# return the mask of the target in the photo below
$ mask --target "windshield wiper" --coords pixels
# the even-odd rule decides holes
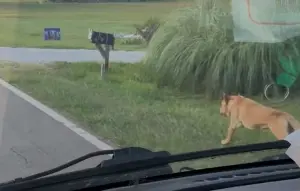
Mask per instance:
[[[112,155],[112,158],[108,160],[104,160],[95,168],[101,168],[114,165],[121,164],[138,160],[142,160],[154,158],[155,157],[170,156],[172,155],[168,152],[164,151],[157,152],[153,152],[150,150],[144,148],[136,147],[127,147],[129,148],[124,148],[112,150],[108,150],[98,151],[90,153],[78,158],[71,161],[55,168],[23,178],[17,178],[4,184],[9,183],[9,184],[32,180],[47,176],[53,174],[84,161],[93,157],[105,155]],[[170,166],[166,166],[163,171],[163,172],[160,173],[172,173],[172,170]]]
[[[128,148],[112,150],[100,151],[88,154],[84,156],[71,161],[63,165],[47,171],[23,178],[19,178],[12,181],[0,184],[0,186],[11,184],[16,184],[41,178],[48,175],[55,173],[87,159],[93,157],[103,155],[113,154],[112,159],[106,160],[101,162],[97,167],[86,170],[85,169],[86,173],[82,174],[76,174],[76,179],[85,178],[88,176],[94,176],[115,175],[121,173],[127,173],[139,171],[145,171],[161,167],[163,172],[158,175],[172,173],[172,168],[168,165],[171,163],[180,162],[188,160],[192,160],[204,158],[212,158],[217,156],[228,155],[259,151],[275,149],[284,149],[289,147],[290,143],[284,140],[280,141],[254,144],[246,145],[224,148],[215,149],[172,155],[168,152],[164,151],[158,152],[153,152],[149,150],[137,147]],[[66,176],[65,178],[63,173],[55,176],[59,180],[63,181],[67,181]],[[71,173],[77,173],[78,171]]]

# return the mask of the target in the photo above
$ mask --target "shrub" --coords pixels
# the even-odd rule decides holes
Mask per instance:
[[[148,43],[149,43],[152,37],[159,27],[160,25],[160,21],[159,19],[155,17],[151,17],[151,18],[147,20],[144,24],[140,25],[135,25],[135,26],[137,33],[138,34]]]
[[[154,35],[149,44],[148,50],[144,63],[152,68],[157,75],[157,84],[173,86],[179,89],[197,92],[202,92],[211,97],[218,96],[223,91],[244,93],[242,94],[251,95],[261,93],[265,84],[271,80],[271,73],[278,72],[279,68],[277,56],[282,50],[285,44],[294,53],[299,55],[297,49],[299,42],[298,38],[289,40],[283,43],[244,43],[234,42],[233,35],[233,25],[230,13],[230,5],[229,1],[219,0],[200,0],[191,7],[179,9],[172,13],[165,22]]]

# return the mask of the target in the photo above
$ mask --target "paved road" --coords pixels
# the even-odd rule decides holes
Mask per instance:
[[[104,61],[100,54],[97,50],[72,49],[49,49],[27,48],[20,48],[0,47],[0,60],[4,60],[25,63],[44,63],[58,61],[76,62],[89,61]],[[137,62],[141,60],[144,56],[146,52],[140,51],[111,51],[110,56],[110,61],[121,62]]]
[[[0,182],[6,181],[15,178],[22,176],[26,176],[56,167],[67,162],[68,161],[99,149],[68,128],[64,126],[30,104],[14,94],[10,91],[2,86],[0,86],[0,120],[0,124],[3,129],[0,150]],[[88,160],[68,169],[64,172],[85,168],[92,167],[100,163],[103,157],[95,157],[95,158]]]
[[[0,150],[0,182],[7,181],[14,178],[27,176],[36,173],[53,168],[90,152],[99,150],[98,148],[62,124],[56,121],[7,89],[0,85],[0,130],[3,129]],[[0,60],[7,60],[25,63],[61,61],[96,61],[101,60],[99,52],[91,50],[62,50],[40,49],[10,48],[2,48],[0,50]],[[117,61],[134,62],[142,59],[144,52],[133,52],[117,51],[111,53],[111,61]],[[71,171],[89,167],[93,167],[101,162],[105,157],[98,157],[88,160],[64,171]]]

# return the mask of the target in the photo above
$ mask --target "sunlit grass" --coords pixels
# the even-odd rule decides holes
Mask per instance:
[[[122,147],[133,146],[139,146],[149,148],[153,150],[167,150],[173,153],[177,153],[209,149],[222,147],[220,141],[224,138],[229,121],[219,115],[219,101],[209,101],[201,95],[193,95],[179,92],[166,88],[159,88],[145,77],[144,67],[140,64],[126,64],[112,63],[108,77],[105,81],[101,80],[99,73],[99,65],[95,63],[77,63],[67,64],[59,63],[45,66],[39,65],[23,65],[15,69],[7,67],[0,70],[1,77],[20,89],[78,123],[85,127],[88,131]],[[274,151],[261,154],[249,154],[225,157],[218,157],[214,159],[198,161],[188,164],[199,168],[253,161]],[[234,137],[231,146],[275,140],[269,131],[249,130],[241,128]],[[299,119],[297,99],[286,102],[278,108],[295,115]]]
[[[45,3],[45,4],[30,3],[0,2],[0,23],[1,27],[0,40],[0,46],[25,47],[60,48],[83,48],[94,49],[94,46],[87,40],[88,28],[104,32],[119,33],[135,33],[134,24],[142,24],[148,19],[153,16],[163,19],[173,9],[184,6],[188,3],[178,3],[174,2],[166,3],[109,3],[87,4],[68,3],[62,4]],[[43,30],[47,27],[57,27],[61,28],[61,41],[56,42],[43,40]],[[128,45],[121,44],[121,41],[117,40],[116,49],[134,50],[147,48],[145,44],[134,44]]]

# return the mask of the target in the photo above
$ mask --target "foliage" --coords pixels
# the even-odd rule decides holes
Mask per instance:
[[[135,25],[136,30],[139,35],[141,35],[146,42],[149,43],[152,37],[159,27],[160,25],[161,24],[159,19],[155,17],[151,17],[151,18],[146,21],[146,22],[141,25]]]
[[[242,43],[234,42],[233,35],[233,26],[232,19],[230,15],[230,6],[229,1],[211,0],[198,0],[193,6],[176,10],[169,16],[167,20],[158,30],[154,35],[149,45],[147,54],[145,59],[145,63],[158,74],[157,79],[157,84],[173,86],[179,89],[196,92],[201,91],[210,97],[217,96],[223,91],[240,93],[250,95],[261,93],[265,84],[271,80],[271,73],[278,72],[279,68],[277,56],[282,50],[284,45],[292,50],[292,54],[300,55],[297,50],[299,43],[298,39],[292,39],[282,43]]]

